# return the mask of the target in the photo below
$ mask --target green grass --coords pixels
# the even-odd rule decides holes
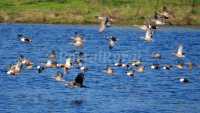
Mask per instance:
[[[200,0],[0,0],[0,22],[10,22],[33,23],[55,23],[78,24],[89,24],[96,23],[94,16],[101,15],[108,15],[113,17],[115,21],[113,22],[116,24],[123,24],[127,25],[138,24],[143,24],[145,18],[151,16],[156,11],[160,9],[164,6],[168,6],[172,10],[176,16],[176,19],[171,20],[173,24],[180,25],[200,25]]]

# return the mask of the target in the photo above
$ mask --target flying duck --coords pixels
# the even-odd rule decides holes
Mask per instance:
[[[178,49],[176,53],[176,57],[181,58],[185,57],[185,53],[183,51],[183,45],[179,45]]]
[[[108,40],[109,40],[109,49],[112,49],[115,45],[117,41],[117,38],[113,36],[110,36]]]
[[[106,28],[111,26],[112,19],[110,17],[106,16],[104,17],[100,16],[96,16],[96,17],[99,21],[100,23],[99,32],[103,32],[105,29]]]

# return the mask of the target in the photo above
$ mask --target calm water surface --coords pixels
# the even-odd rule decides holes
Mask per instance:
[[[144,35],[144,31],[133,27],[113,27],[108,29],[103,33],[98,33],[98,26],[60,25],[53,25],[0,24],[0,90],[0,112],[3,113],[200,113],[200,73],[199,68],[195,68],[191,71],[187,68],[180,70],[174,67],[171,71],[161,70],[150,70],[148,66],[144,73],[136,73],[136,77],[132,78],[126,76],[123,69],[115,68],[117,75],[112,77],[108,76],[102,72],[108,64],[112,64],[117,61],[118,57],[122,57],[125,63],[133,59],[141,59],[144,63],[147,66],[153,63],[157,63],[166,64],[164,63],[176,64],[179,60],[172,54],[176,51],[178,44],[183,44],[186,56],[183,60],[187,62],[191,61],[197,64],[200,64],[200,28],[178,27],[164,27],[159,29],[154,35],[154,41],[151,43],[145,43],[142,38]],[[85,54],[85,65],[89,67],[89,70],[86,74],[86,78],[85,85],[89,88],[82,88],[72,89],[66,88],[63,84],[52,79],[57,70],[58,69],[49,69],[40,74],[39,75],[35,69],[31,70],[23,70],[19,76],[13,77],[6,75],[5,71],[9,65],[16,62],[17,57],[21,54],[31,59],[34,63],[36,65],[46,61],[48,53],[50,53],[52,49],[56,50],[58,57],[58,62],[63,63],[66,56],[73,56],[75,51],[83,51]],[[74,34],[74,32],[80,32],[85,38],[85,48],[77,50],[71,43],[71,38]],[[118,44],[111,50],[109,50],[105,37],[110,35],[118,37]],[[29,45],[20,43],[17,37],[18,32],[32,37],[33,42]],[[66,80],[72,80],[79,71],[73,68],[65,77]],[[161,53],[163,58],[160,60],[151,59],[152,52],[159,52]],[[191,82],[187,84],[182,84],[178,81],[180,77],[187,77]]]

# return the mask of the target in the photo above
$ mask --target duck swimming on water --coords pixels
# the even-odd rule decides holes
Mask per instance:
[[[122,59],[120,57],[118,61],[118,62],[114,64],[115,66],[120,67],[127,67],[129,65],[122,63]]]
[[[166,64],[161,68],[165,70],[170,70],[173,66],[169,64]]]
[[[56,81],[64,81],[63,77],[64,77],[63,73],[59,71],[58,70],[54,78]]]
[[[75,36],[73,38],[73,44],[75,47],[82,48],[84,44],[84,42],[83,35],[82,37],[79,33],[75,32]]]
[[[109,75],[114,75],[114,71],[112,67],[108,66],[107,67],[105,71],[106,74]]]
[[[127,72],[126,70],[126,75],[130,77],[134,76],[134,71],[132,70],[128,70]]]
[[[158,53],[153,53],[152,58],[157,59],[161,59],[161,54],[157,52]]]
[[[22,34],[18,34],[18,38],[19,38],[21,42],[26,43],[27,43],[27,44],[32,42],[31,38],[23,35]]]
[[[30,60],[26,58],[22,55],[20,55],[19,61],[24,65],[28,68],[26,69],[32,69],[33,65],[33,64]]]
[[[15,75],[14,76],[20,73],[22,68],[22,63],[18,61],[16,64],[12,65],[11,66],[7,72],[7,74],[11,75]]]
[[[48,57],[47,64],[46,62],[45,67],[49,68],[53,68],[57,67],[56,53],[55,50],[52,50]]]
[[[64,85],[71,88],[81,87],[85,87],[83,84],[85,79],[84,74],[85,73],[77,73],[79,74],[75,77],[74,81],[69,82]]]
[[[72,58],[71,57],[67,57],[66,60],[65,64],[57,64],[57,67],[59,67],[63,68],[65,73],[67,73],[70,68],[71,70],[72,64]]]
[[[186,78],[182,77],[178,80],[182,83],[188,83],[190,81]]]

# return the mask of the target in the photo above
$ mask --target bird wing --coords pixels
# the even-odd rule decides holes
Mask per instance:
[[[181,44],[178,48],[177,54],[182,54],[183,50],[183,46]]]
[[[105,22],[102,20],[100,23],[99,32],[103,32],[105,28]]]

